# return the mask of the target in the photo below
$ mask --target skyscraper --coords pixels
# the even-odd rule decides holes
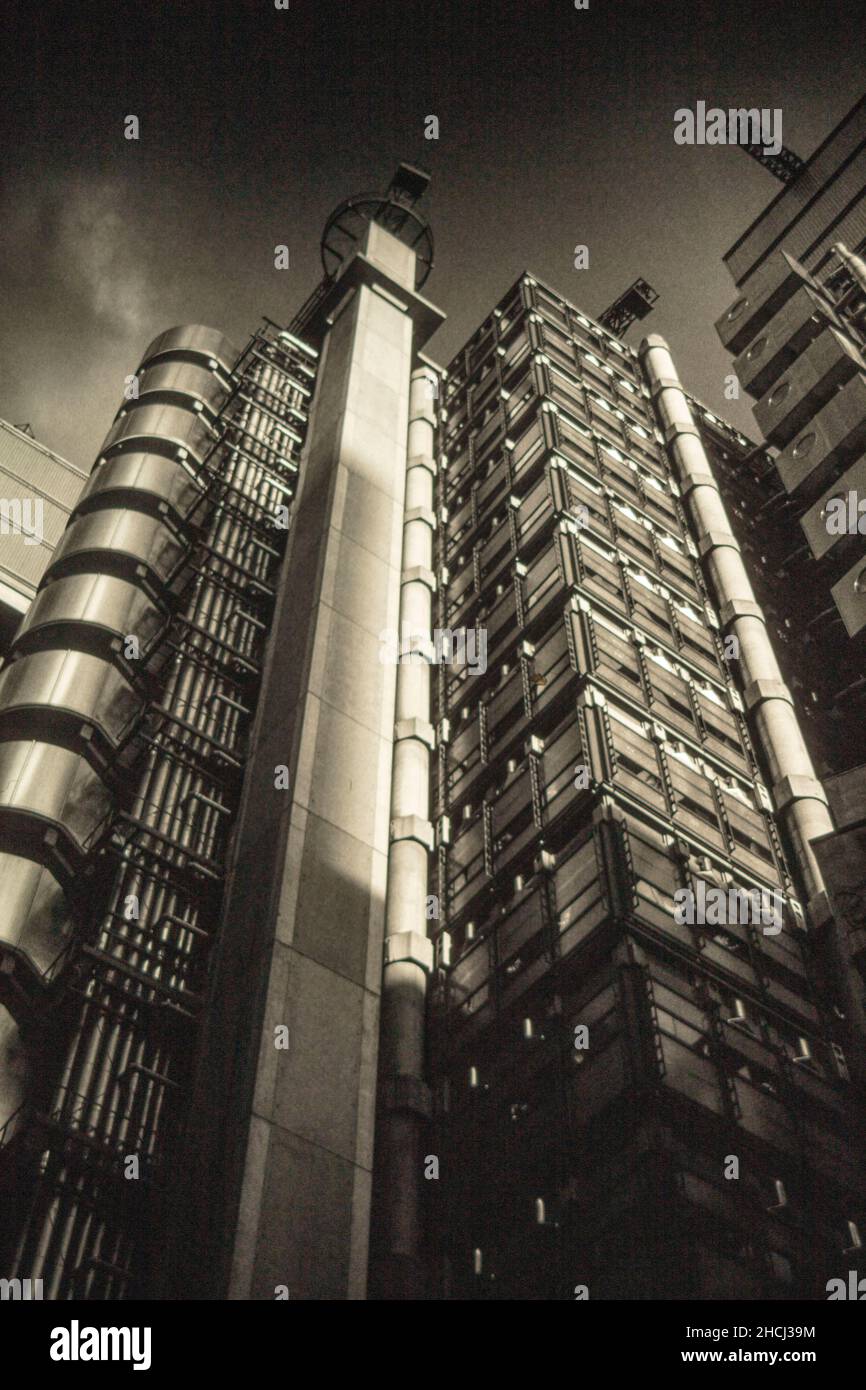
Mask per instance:
[[[169,329],[148,350],[10,655],[21,697],[0,706],[0,839],[14,893],[3,900],[0,937],[4,1029],[2,1174],[22,1219],[6,1229],[9,1274],[45,1280],[47,1297],[538,1298],[813,1297],[858,1260],[864,1201],[845,1048],[844,971],[827,971],[811,947],[824,884],[810,842],[833,827],[714,478],[716,455],[745,441],[686,395],[664,340],[650,336],[637,353],[526,273],[444,372],[424,352],[443,315],[421,294],[433,261],[432,231],[418,205],[428,178],[404,164],[385,194],[347,199],[329,218],[322,240],[324,279],[286,330],[266,321],[240,353],[212,328]]]
[[[860,1180],[845,1141],[848,1079],[831,998],[817,998],[806,927],[822,893],[809,840],[831,824],[712,475],[717,451],[742,451],[743,439],[685,395],[664,341],[650,336],[635,354],[530,275],[522,277],[449,367],[443,445],[440,623],[485,625],[489,668],[483,678],[440,669],[437,810],[444,820],[438,868],[447,921],[436,946],[442,967],[431,1000],[431,1071],[437,1100],[431,1153],[441,1154],[432,1233],[441,1261],[441,1287],[461,1297],[618,1297],[811,1296],[859,1236],[848,1232],[845,1204],[858,1206]],[[784,903],[781,931],[722,912],[690,923],[674,910],[675,894],[703,885],[775,892]]]

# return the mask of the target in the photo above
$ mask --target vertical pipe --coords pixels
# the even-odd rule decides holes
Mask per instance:
[[[824,791],[817,779],[799,727],[790,693],[784,683],[767,634],[765,616],[757,603],[723,505],[723,501],[665,340],[655,334],[642,341],[640,353],[694,529],[699,551],[706,562],[723,623],[738,640],[744,695],[771,776],[774,801],[788,833],[810,904],[814,904],[824,888],[821,872],[809,842],[833,829]]]
[[[434,498],[434,439],[438,377],[432,369],[423,366],[411,374],[399,629],[420,640],[421,649],[403,656],[397,667],[394,743],[380,1035],[380,1110],[376,1178],[378,1189],[377,1235],[381,1251],[377,1293],[387,1298],[414,1298],[422,1295],[421,1226],[422,1136],[429,1109],[424,1050],[426,978],[433,965],[432,944],[427,937],[428,856],[433,847],[433,830],[429,820],[430,759],[435,737],[430,721],[430,675],[432,598],[435,585],[433,568]]]
[[[162,1156],[176,1104],[165,1115],[168,1093],[159,1078],[182,1080],[188,1060],[159,1029],[151,1030],[148,1008],[161,984],[189,988],[200,940],[171,917],[197,925],[201,908],[150,866],[140,848],[128,849],[114,882],[97,943],[102,952],[152,978],[154,989],[124,980],[123,971],[101,964],[88,982],[60,1080],[47,1110],[72,1133],[83,1132],[118,1159],[135,1152],[145,1161]],[[239,699],[238,685],[213,656],[213,639],[254,660],[262,637],[237,611],[246,605],[237,572],[269,581],[277,551],[254,543],[276,502],[291,494],[291,473],[282,481],[269,476],[269,467],[281,468],[286,447],[266,411],[247,403],[229,408],[229,419],[244,433],[242,452],[225,438],[215,461],[201,470],[216,482],[218,498],[207,520],[208,572],[193,581],[183,611],[194,627],[184,630],[183,650],[163,666],[160,705],[225,744],[230,753],[243,756],[238,710],[212,699],[217,692]],[[33,1254],[53,1296],[123,1296],[123,1280],[92,1269],[95,1258],[127,1270],[134,1267],[135,1237],[120,1209],[102,1208],[101,1177],[54,1153],[45,1161],[35,1203],[19,1243],[15,1266],[30,1272]],[[144,763],[132,811],[143,824],[167,838],[161,852],[167,862],[183,870],[192,854],[219,860],[227,826],[222,814],[195,795],[221,802],[220,783],[208,766],[209,744],[190,732],[181,758],[159,734]],[[259,400],[262,382],[281,389],[269,392],[281,413],[298,396],[284,364],[256,363],[244,373],[249,394]],[[139,916],[130,922],[122,910],[130,892],[139,899]],[[231,490],[231,504],[223,501],[222,484]]]

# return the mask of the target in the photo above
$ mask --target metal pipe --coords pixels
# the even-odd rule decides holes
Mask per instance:
[[[433,847],[433,830],[429,820],[430,760],[435,738],[430,721],[430,651],[397,661],[391,800],[391,828],[387,878],[385,948],[381,1003],[379,1132],[376,1163],[382,1260],[376,1276],[389,1296],[413,1298],[422,1289],[421,1228],[422,1137],[428,1113],[424,1060],[426,981],[433,964],[433,949],[427,935],[428,856]],[[439,381],[431,368],[423,367],[411,373],[399,628],[402,635],[405,625],[430,648],[433,577],[435,403]]]
[[[850,251],[844,243],[838,242],[833,245],[832,250],[847,269],[862,291],[866,292],[866,261],[860,256]]]
[[[166,669],[160,703],[169,714],[190,715],[180,761],[169,736],[158,729],[149,745],[133,808],[137,849],[125,849],[100,930],[95,972],[88,982],[49,1112],[68,1130],[87,1133],[116,1155],[137,1151],[145,1162],[164,1150],[173,1116],[166,1111],[168,1088],[159,1078],[180,1081],[189,1060],[189,1049],[177,1050],[149,1025],[161,985],[188,988],[202,948],[211,944],[213,933],[199,925],[200,905],[165,876],[173,866],[220,858],[227,838],[225,791],[206,759],[214,742],[243,758],[241,716],[250,713],[222,659],[227,644],[243,659],[260,655],[262,627],[248,611],[249,597],[238,592],[238,570],[261,584],[272,578],[281,552],[257,539],[277,503],[290,495],[291,478],[274,473],[273,417],[242,398],[230,407],[235,430],[225,432],[216,467],[206,459],[201,470],[218,488],[226,483],[236,501],[229,507],[215,499],[205,525],[207,562],[193,583],[185,609],[186,633]],[[132,1268],[135,1241],[120,1217],[93,1217],[92,1204],[98,1197],[86,1170],[56,1159],[49,1148],[37,1187],[35,1201],[18,1243],[17,1269],[32,1272],[34,1257],[49,1271],[53,1296],[70,1296],[75,1268],[87,1269],[85,1296],[105,1284],[108,1297],[123,1292],[123,1272]],[[272,346],[264,350],[283,354],[279,362],[260,357],[246,376],[253,396],[259,381],[301,419],[302,389],[292,385],[283,350]],[[110,958],[154,980],[152,991],[118,967],[112,986]],[[146,863],[148,827],[158,839],[158,866],[153,874]],[[122,909],[133,892],[140,903],[137,918],[127,919]],[[235,447],[228,436],[240,431],[246,448]],[[93,489],[87,503],[92,510],[99,490]],[[279,438],[275,450],[281,454],[286,440]]]
[[[821,871],[809,842],[833,829],[824,791],[818,780],[800,730],[791,695],[785,686],[768,636],[764,614],[757,603],[710,464],[665,339],[653,334],[641,343],[640,354],[695,533],[700,553],[705,560],[724,626],[738,639],[744,697],[770,774],[774,801],[790,840],[810,904],[825,890]]]

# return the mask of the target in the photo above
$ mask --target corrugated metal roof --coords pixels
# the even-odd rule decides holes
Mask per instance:
[[[17,579],[22,580],[35,589],[50,561],[54,548],[43,544],[26,544],[27,537],[19,533],[0,534],[0,572],[9,580]]]
[[[70,510],[76,502],[87,476],[84,472],[32,440],[0,419],[0,466],[37,494],[55,501]]]
[[[0,579],[16,590],[33,596],[68,521],[69,514],[76,502],[87,478],[87,474],[0,418],[0,502],[8,504],[0,517]],[[36,526],[40,538],[37,544],[14,528],[19,516],[25,525]]]

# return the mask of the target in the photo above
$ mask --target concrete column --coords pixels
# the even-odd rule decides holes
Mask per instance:
[[[415,567],[417,518],[404,542],[410,376],[417,350],[444,317],[415,292],[415,252],[383,227],[371,222],[363,244],[324,291],[310,332],[321,345],[320,366],[250,749],[199,1073],[190,1151],[212,1166],[207,1204],[192,1194],[193,1217],[179,1211],[178,1225],[192,1228],[186,1264],[206,1267],[187,1275],[188,1296],[272,1299],[282,1285],[293,1299],[363,1299],[366,1294],[385,906],[392,821],[414,816],[415,801],[399,790],[391,812],[397,666],[381,659],[385,631],[398,628],[402,586],[425,591],[424,575],[404,574],[407,553]],[[404,875],[421,875],[426,848],[409,837],[392,881],[395,906],[402,899]],[[408,739],[400,787],[429,754],[422,731]],[[280,1027],[288,1031],[288,1047],[274,1045]],[[407,689],[402,704],[423,706]]]
[[[422,367],[412,374],[409,417],[400,612],[401,640],[408,636],[414,650],[403,657],[397,669],[396,710],[380,1046],[379,1120],[377,1128],[374,1250],[376,1266],[372,1289],[387,1299],[423,1296],[420,1214],[424,1156],[421,1141],[429,1111],[429,1094],[424,1078],[425,999],[427,975],[433,966],[433,947],[427,936],[428,856],[434,845],[434,831],[429,819],[430,761],[435,736],[430,721],[430,667],[432,626],[434,508],[434,433],[438,380],[431,368]]]
[[[810,902],[815,901],[824,888],[820,867],[809,842],[833,829],[825,794],[816,776],[799,727],[791,696],[784,683],[767,633],[764,615],[757,603],[714,476],[665,339],[653,334],[642,342],[640,351],[687,508],[691,515],[701,556],[705,559],[723,625],[737,637],[745,697],[770,774],[775,805],[788,831]]]

